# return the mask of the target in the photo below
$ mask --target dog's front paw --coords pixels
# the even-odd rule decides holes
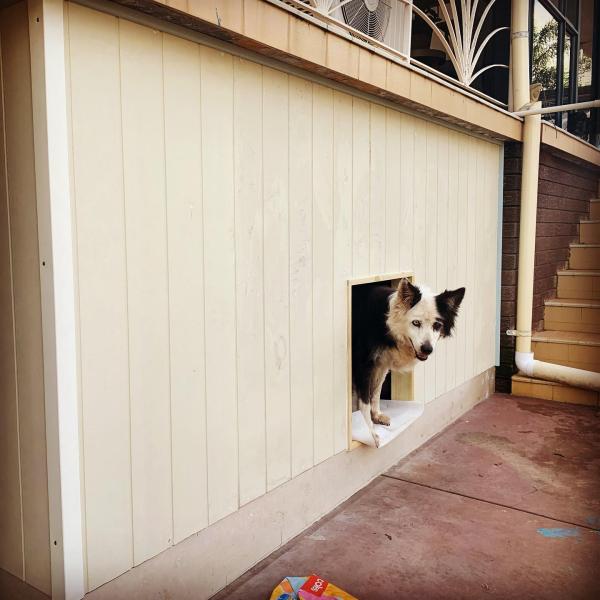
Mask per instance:
[[[377,448],[379,448],[380,444],[380,438],[378,434],[374,432],[373,433],[373,437],[376,449]]]
[[[382,413],[378,413],[377,415],[372,415],[372,419],[373,423],[380,424],[380,425],[389,426],[391,422],[390,417]]]

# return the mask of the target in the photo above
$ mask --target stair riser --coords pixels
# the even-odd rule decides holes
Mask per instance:
[[[590,219],[600,219],[600,202],[591,202],[590,207]]]
[[[600,268],[600,248],[596,247],[575,247],[571,249],[569,264],[570,268],[574,270],[587,270]]]
[[[594,406],[598,406],[599,396],[598,392],[565,386],[554,386],[543,383],[512,381],[512,394],[562,402]]]
[[[595,244],[600,243],[600,223],[586,223],[584,222],[580,224],[580,243]]]
[[[564,299],[600,299],[600,276],[572,275],[558,275],[557,297]]]
[[[536,359],[547,362],[596,372],[600,372],[600,347],[596,346],[589,346],[578,344],[560,344],[544,342],[532,342],[532,349]]]
[[[545,330],[587,332],[600,333],[600,307],[592,308],[552,306],[545,306]]]

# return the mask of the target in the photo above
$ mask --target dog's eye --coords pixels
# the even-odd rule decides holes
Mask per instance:
[[[418,328],[419,327],[421,327],[421,321],[417,320],[413,320],[412,323],[412,325]]]
[[[437,322],[436,321],[433,325],[433,328],[436,332],[440,330],[442,326],[441,323]]]

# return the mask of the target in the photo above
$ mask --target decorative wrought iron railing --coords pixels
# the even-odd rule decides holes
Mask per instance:
[[[504,98],[499,99],[496,94],[486,93],[484,87],[475,83],[483,74],[492,69],[508,69],[508,64],[491,60],[488,51],[493,43],[504,44],[504,55],[508,56],[509,35],[503,39],[497,34],[509,30],[508,26],[493,27],[490,18],[498,0],[274,0],[268,0],[278,4],[283,4],[298,14],[372,49],[400,62],[409,63],[465,88],[498,104],[505,104]],[[425,36],[418,32],[423,30],[424,25],[426,30]]]

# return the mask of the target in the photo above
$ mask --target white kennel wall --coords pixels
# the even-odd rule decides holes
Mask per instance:
[[[50,543],[46,453],[40,277],[39,264],[29,42],[27,8],[23,1],[0,10],[0,568],[50,594]]]
[[[372,274],[412,270],[416,280],[440,288],[466,285],[467,291],[455,338],[440,344],[432,359],[415,371],[415,397],[429,401],[494,365],[495,349],[499,146],[323,85],[71,3],[67,7],[73,193],[76,224],[85,531],[88,587],[93,589],[347,447],[347,279]]]

